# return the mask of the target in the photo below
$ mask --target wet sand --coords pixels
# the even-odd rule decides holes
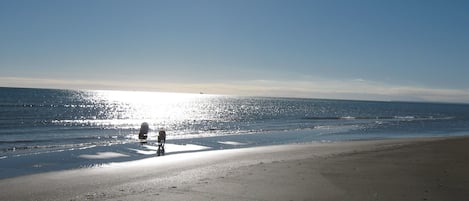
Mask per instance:
[[[215,151],[209,151],[170,155],[129,162],[112,164],[97,168],[54,172],[0,180],[0,200],[163,200],[466,200],[469,195],[469,137],[457,137],[444,139],[440,138],[407,139],[329,143],[315,143],[261,147]]]

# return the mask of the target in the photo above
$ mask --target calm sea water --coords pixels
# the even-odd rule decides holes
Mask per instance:
[[[194,145],[195,149],[172,149],[176,150],[196,150],[201,147],[208,149],[219,149],[298,142],[359,140],[412,137],[469,135],[469,105],[454,104],[354,101],[282,98],[240,97],[197,94],[109,91],[91,91],[36,89],[0,88],[0,171],[0,178],[45,171],[92,166],[98,164],[136,159],[154,156],[152,146],[158,129],[163,128],[168,132],[168,143],[181,146]],[[138,130],[142,122],[148,122],[151,128],[148,145],[139,145],[137,138]],[[98,157],[103,153],[113,153],[115,157]]]

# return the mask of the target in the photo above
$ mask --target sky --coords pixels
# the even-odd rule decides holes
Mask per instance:
[[[291,97],[401,101],[457,102],[469,103],[469,1],[447,0],[368,0],[167,0],[137,0],[133,1],[113,0],[0,0],[0,86],[79,89],[137,90],[153,91]]]

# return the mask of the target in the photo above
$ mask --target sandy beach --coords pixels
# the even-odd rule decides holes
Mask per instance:
[[[39,174],[0,180],[0,200],[140,200],[466,200],[469,194],[469,137],[455,137],[453,138],[432,138],[342,142],[334,143],[311,143],[209,151],[169,155],[136,161],[111,164],[96,168],[82,169]]]

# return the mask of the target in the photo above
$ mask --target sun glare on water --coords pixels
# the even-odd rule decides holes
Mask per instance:
[[[146,121],[151,124],[156,124],[163,126],[174,121],[184,121],[194,119],[192,120],[207,118],[202,110],[202,105],[206,105],[209,96],[197,94],[169,93],[153,92],[139,92],[117,91],[97,91],[96,96],[113,106],[113,114],[116,120],[122,119],[141,122]]]
[[[66,101],[67,107],[63,111],[70,116],[64,116],[56,119],[52,122],[57,125],[74,127],[98,129],[104,129],[103,133],[108,133],[115,132],[123,135],[135,137],[142,123],[147,122],[150,127],[149,136],[157,135],[157,131],[162,128],[171,133],[170,137],[181,138],[189,138],[192,136],[211,136],[223,134],[223,132],[236,133],[240,124],[234,123],[239,119],[240,115],[250,114],[248,110],[244,105],[250,103],[238,103],[236,97],[217,95],[178,93],[146,92],[124,91],[113,91],[101,90],[99,91],[77,91]]]

